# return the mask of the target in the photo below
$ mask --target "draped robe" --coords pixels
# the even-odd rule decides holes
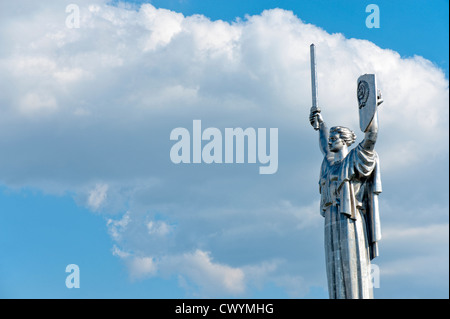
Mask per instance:
[[[345,158],[337,162],[332,162],[325,155],[321,168],[320,181],[321,205],[321,215],[325,217],[325,240],[326,262],[329,295],[331,299],[366,298],[373,298],[370,261],[378,255],[377,241],[381,239],[380,225],[378,205],[378,194],[382,192],[378,156],[376,152],[364,148],[364,141],[349,152]]]

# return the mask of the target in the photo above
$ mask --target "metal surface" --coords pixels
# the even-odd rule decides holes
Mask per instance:
[[[377,106],[382,103],[381,94],[377,88],[376,78],[375,74],[364,74],[358,78],[357,85],[357,97],[359,109],[360,125],[360,129],[365,133],[374,116],[377,110]]]
[[[317,75],[316,66],[315,49],[315,45],[311,43],[310,48],[310,52],[311,74],[311,78],[312,100],[312,106],[311,111],[315,113],[320,113],[321,111],[319,107],[318,106],[318,96]],[[319,130],[319,123],[316,117],[313,124],[313,126],[315,130]]]
[[[381,238],[380,221],[378,207],[378,195],[382,192],[378,156],[374,149],[378,133],[378,125],[377,106],[382,102],[381,95],[377,89],[374,75],[364,75],[358,79],[358,99],[361,128],[365,134],[363,141],[354,148],[349,150],[356,137],[352,131],[344,127],[334,127],[329,131],[320,113],[314,109],[314,97],[309,119],[312,126],[318,122],[320,148],[324,156],[321,168],[319,181],[321,197],[320,212],[325,219],[325,250],[329,297],[333,299],[359,299],[373,298],[373,291],[371,273],[371,260],[378,256],[378,242]]]

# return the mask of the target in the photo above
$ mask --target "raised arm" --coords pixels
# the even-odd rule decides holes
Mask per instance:
[[[323,155],[328,158],[328,157],[332,156],[331,152],[329,151],[328,144],[329,132],[327,127],[320,112],[315,111],[312,107],[310,114],[310,122],[313,127],[316,118],[319,124],[319,145]]]
[[[362,143],[363,148],[367,150],[371,151],[374,149],[377,138],[378,132],[378,121],[377,112],[375,112],[375,114],[366,132],[365,133],[365,137]]]

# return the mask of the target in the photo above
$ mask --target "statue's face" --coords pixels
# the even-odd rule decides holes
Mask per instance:
[[[332,152],[338,152],[342,150],[345,145],[346,145],[344,140],[340,137],[339,133],[332,133],[329,137],[328,143],[329,149]]]

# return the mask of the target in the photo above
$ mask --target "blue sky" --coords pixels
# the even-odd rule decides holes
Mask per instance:
[[[317,177],[321,159],[316,137],[307,120],[310,101],[308,45],[314,40],[318,49],[319,95],[326,123],[352,126],[361,141],[354,96],[354,83],[359,74],[376,72],[386,101],[380,110],[380,138],[376,148],[381,158],[383,187],[380,203],[383,237],[377,262],[381,271],[381,286],[374,291],[378,298],[448,298],[448,1],[376,1],[380,9],[380,29],[366,28],[366,1],[159,1],[140,7],[145,1],[129,1],[137,6],[108,5],[106,1],[22,1],[0,4],[0,150],[0,250],[0,298],[203,298],[226,297],[274,298],[327,298],[323,248],[323,221],[318,210]],[[193,119],[201,119],[203,127],[277,127],[279,131],[279,169],[275,175],[259,175],[256,166],[249,164],[215,165],[174,165],[169,159],[171,129],[180,127],[192,130]],[[81,288],[68,289],[65,285],[67,264],[79,265]],[[73,3],[80,7],[80,29],[66,27],[66,5]]]
[[[342,33],[348,38],[366,39],[375,43],[380,47],[394,50],[405,56],[420,55],[432,61],[445,70],[448,78],[449,45],[447,40],[449,32],[447,27],[449,23],[448,10],[449,2],[444,0],[432,1],[379,1],[375,2],[354,0],[342,1],[343,2],[325,0],[311,1],[275,0],[249,1],[240,1],[236,0],[226,1],[192,1],[162,0],[152,2],[155,6],[172,9],[187,15],[202,14],[213,19],[220,19],[228,21],[234,21],[236,17],[243,18],[247,15],[260,14],[264,9],[281,8],[293,11],[298,17],[304,21],[318,26],[330,33]],[[377,4],[380,9],[381,20],[379,29],[362,27],[369,13],[365,12],[366,6],[372,3]],[[138,4],[146,1],[129,1]]]

